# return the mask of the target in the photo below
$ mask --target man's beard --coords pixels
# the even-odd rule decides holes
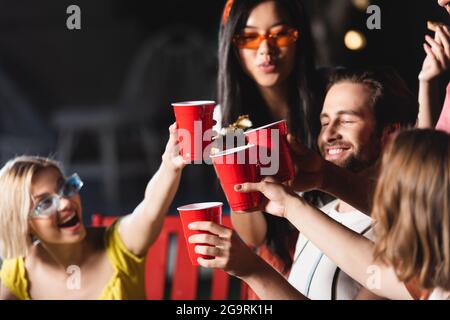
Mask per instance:
[[[370,167],[376,163],[380,155],[381,149],[379,139],[373,139],[371,146],[372,150],[367,150],[367,155],[365,158],[363,155],[363,150],[354,148],[355,152],[351,154],[346,158],[341,160],[328,160],[338,166],[349,170],[356,173],[360,172]],[[325,152],[321,150],[322,155],[325,159]],[[327,146],[332,146],[331,144]]]
[[[332,162],[338,166],[349,170],[355,173],[361,172],[362,171],[370,167],[376,162],[377,158],[375,157],[366,160],[360,159],[359,155],[351,154],[351,155],[342,161],[330,161]]]

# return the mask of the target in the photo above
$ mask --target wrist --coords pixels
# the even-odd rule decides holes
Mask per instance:
[[[285,212],[283,217],[289,221],[292,222],[293,220],[293,216],[296,215],[300,214],[300,208],[304,203],[305,200],[301,197],[295,195],[289,195],[285,203]]]
[[[160,170],[165,173],[168,174],[177,175],[181,174],[182,169],[174,165],[171,160],[162,158],[164,159],[163,160],[161,163]]]
[[[437,75],[436,77],[424,79],[419,78],[419,83],[420,87],[424,89],[429,88],[433,86],[437,85],[439,77]]]

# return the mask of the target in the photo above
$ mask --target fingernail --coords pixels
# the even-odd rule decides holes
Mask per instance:
[[[188,226],[189,229],[194,229],[195,227],[195,223],[190,223]]]
[[[242,185],[238,184],[237,185],[236,184],[234,188],[235,190],[236,191],[242,190]]]

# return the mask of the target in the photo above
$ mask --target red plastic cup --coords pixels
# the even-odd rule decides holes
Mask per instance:
[[[277,164],[275,163],[262,163],[268,161],[262,161],[261,155],[268,155],[268,157],[272,157],[276,151],[279,155],[277,172],[274,176],[278,181],[283,182],[294,179],[295,175],[295,170],[287,139],[288,132],[287,127],[286,120],[282,120],[277,122],[269,124],[268,125],[245,132],[246,139],[249,144],[255,144],[258,148],[258,161],[261,171]],[[272,136],[272,130],[278,130],[278,135]]]
[[[214,257],[206,255],[197,254],[195,251],[195,246],[203,244],[193,244],[188,241],[189,237],[196,234],[211,234],[207,232],[188,229],[188,225],[193,222],[204,221],[211,221],[217,224],[221,224],[222,220],[222,209],[223,203],[219,202],[210,202],[206,203],[200,203],[192,204],[184,206],[177,208],[179,212],[186,242],[190,259],[193,266],[198,266],[197,258],[201,257],[205,259],[213,259]]]
[[[259,192],[241,193],[234,190],[234,185],[246,182],[260,182],[260,178],[256,155],[256,146],[252,145],[248,145],[231,149],[212,155],[211,158],[217,175],[220,181],[223,190],[230,206],[233,211],[240,212],[251,211],[259,207],[261,200],[261,195]]]
[[[212,129],[213,125],[213,113],[215,106],[215,101],[185,101],[187,102],[172,103],[177,125],[180,144],[180,152],[184,159],[190,162],[195,161],[202,161],[204,149],[212,142],[212,134],[208,137],[204,137],[204,133],[208,130]]]

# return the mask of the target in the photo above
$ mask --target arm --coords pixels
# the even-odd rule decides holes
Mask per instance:
[[[195,247],[195,251],[200,254],[215,256],[213,260],[198,259],[199,264],[204,267],[209,268],[223,269],[231,275],[239,278],[248,284],[261,300],[290,300],[299,299],[303,300],[308,299],[299,292],[279,273],[252,251],[239,237],[235,232],[229,229],[211,222],[193,222],[188,227],[193,230],[209,231],[212,234],[200,234],[194,235],[189,238],[189,242],[200,244]],[[209,244],[209,247],[203,244]]]
[[[144,199],[136,208],[133,213],[123,218],[119,227],[119,232],[124,243],[130,251],[139,256],[145,255],[148,249],[158,237],[164,221],[164,218],[174,198],[180,182],[182,170],[186,164],[183,159],[179,154],[179,150],[176,131],[176,126],[172,125],[169,129],[170,133],[170,137],[163,156],[161,166],[146,187]]]
[[[422,69],[418,77],[419,79],[419,114],[417,127],[422,128],[435,128],[442,106],[439,96],[439,77],[444,73],[450,69],[450,33],[447,27],[438,26],[434,39],[429,36],[426,36],[426,42],[423,46],[426,53],[427,54],[423,63]]]
[[[248,213],[236,213],[232,211],[231,216],[232,223],[234,228],[242,240],[248,245],[252,247],[258,247],[264,244],[266,238],[267,232],[267,223],[263,212],[259,211]]]
[[[253,273],[246,275],[241,278],[258,296],[262,300],[307,300],[309,299],[295,289],[283,276],[264,261],[258,257],[259,262]]]
[[[440,111],[438,95],[439,97],[438,84],[437,80],[426,81],[420,80],[419,85],[419,110],[417,128],[427,128],[431,129],[435,127],[439,116],[439,109]]]
[[[379,261],[373,261],[373,251],[374,243],[357,233],[347,228],[326,215],[319,210],[307,204],[302,198],[291,197],[288,201],[286,216],[289,221],[294,225],[327,256],[332,260],[346,273],[365,287],[369,287],[371,291],[380,296],[385,296],[391,299],[411,299],[404,284],[398,280],[393,269]],[[370,272],[371,268],[376,268],[378,274],[379,286],[371,287],[371,279],[374,275]]]
[[[373,251],[374,243],[357,233],[337,222],[293,193],[284,186],[270,182],[264,181],[260,183],[248,183],[237,186],[237,190],[243,192],[261,191],[268,200],[266,207],[266,212],[286,218],[340,268],[351,277],[377,295],[393,299],[412,299],[404,284],[398,280],[393,269],[380,261],[373,261]]]

